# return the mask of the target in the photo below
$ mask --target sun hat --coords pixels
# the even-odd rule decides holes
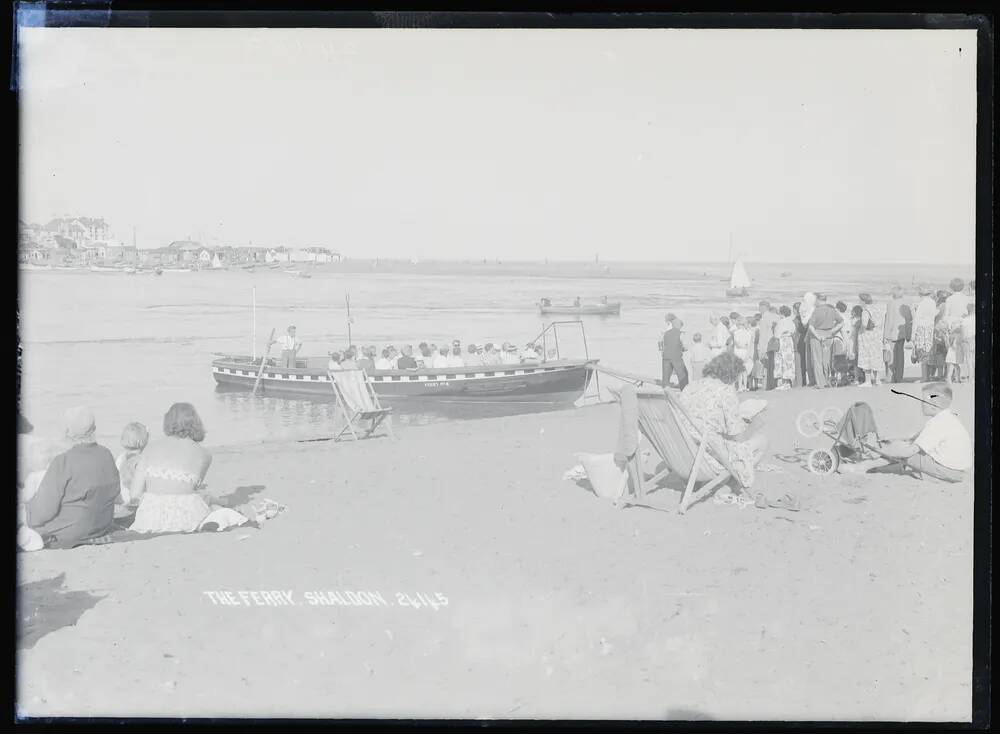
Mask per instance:
[[[925,284],[921,284],[918,288],[918,294],[922,296],[928,296],[934,294],[934,289],[929,286]]]
[[[87,408],[83,406],[76,406],[66,411],[64,415],[65,434],[68,439],[76,441],[87,440],[92,438],[96,429],[96,421],[93,413]]]

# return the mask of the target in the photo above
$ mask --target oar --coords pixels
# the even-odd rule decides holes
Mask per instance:
[[[273,341],[275,330],[276,329],[272,328],[266,349],[261,361],[261,364],[251,393],[256,394],[260,384],[263,372],[267,362],[268,357]]]

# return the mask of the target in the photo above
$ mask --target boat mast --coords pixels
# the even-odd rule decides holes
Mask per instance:
[[[256,341],[256,288],[252,287],[252,302],[251,325],[251,348],[252,360],[256,360],[256,353],[255,349]]]

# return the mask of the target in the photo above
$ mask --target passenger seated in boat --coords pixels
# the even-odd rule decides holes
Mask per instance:
[[[93,413],[85,407],[75,407],[65,413],[65,437],[73,446],[54,458],[46,471],[36,492],[24,509],[24,524],[35,531],[46,547],[72,547],[82,541],[105,534],[111,529],[114,515],[114,503],[120,492],[120,478],[111,451],[95,442],[96,424]]]
[[[351,346],[344,352],[341,362],[341,368],[344,370],[355,370],[359,368],[355,360],[356,355],[356,351],[355,347]]]
[[[430,366],[433,356],[429,348],[429,345],[425,342],[421,342],[418,346],[418,354],[415,358],[417,362],[418,367],[421,368]]]
[[[517,348],[513,343],[505,342],[503,348],[501,359],[502,364],[509,365],[520,364],[520,359]]]
[[[540,357],[533,343],[527,343],[520,355],[520,363],[536,363],[540,361]]]
[[[581,301],[580,297],[576,297],[573,303],[574,307],[580,307],[581,305]]]
[[[542,298],[540,302],[540,303],[543,307],[547,307],[551,306],[551,302],[549,298]]]
[[[483,362],[482,360],[481,349],[475,343],[470,343],[467,348],[467,353],[465,359],[466,366],[482,366]]]
[[[502,363],[502,358],[496,347],[493,343],[487,343],[484,348],[483,361],[484,366],[494,366]]]
[[[362,356],[356,360],[357,368],[369,372],[374,368],[375,359],[371,356],[375,354],[375,348],[372,346],[362,347],[361,354]]]
[[[608,303],[608,297],[606,296],[602,296],[601,301],[602,305],[607,305]]]
[[[139,459],[149,440],[149,434],[147,429],[142,423],[131,422],[125,426],[120,441],[125,451],[116,458],[116,465],[120,478],[120,494],[116,501],[117,505],[130,505],[130,488]]]
[[[460,341],[456,339],[452,343],[451,353],[449,354],[447,359],[448,363],[448,367],[460,368],[465,366],[465,361],[462,356],[461,345]]]
[[[397,369],[417,369],[417,362],[412,353],[413,351],[411,345],[404,345],[402,349],[402,353],[397,362]]]
[[[342,358],[339,352],[333,351],[329,353],[330,358],[328,362],[328,371],[340,371],[343,369],[342,364]]]
[[[431,367],[437,369],[444,369],[450,366],[449,361],[450,349],[443,345],[432,361]]]
[[[390,359],[390,349],[387,347],[382,350],[380,359],[376,360],[375,367],[376,370],[390,370],[394,369],[393,363]]]

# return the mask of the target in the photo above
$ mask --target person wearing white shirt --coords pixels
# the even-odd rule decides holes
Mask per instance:
[[[465,361],[462,356],[460,343],[456,340],[453,344],[451,352],[447,358],[447,367],[465,367]]]
[[[392,362],[389,358],[390,352],[389,348],[383,348],[381,356],[376,362],[375,365],[375,370],[393,370],[394,366]]]
[[[503,346],[503,350],[501,354],[501,363],[507,365],[520,364],[520,360],[516,346],[506,341]]]
[[[340,353],[336,352],[330,352],[330,358],[328,362],[328,371],[341,371],[344,369],[341,363],[341,357]]]
[[[437,369],[445,369],[449,367],[449,351],[448,347],[443,346],[434,357],[431,364],[431,367]]]
[[[468,344],[467,353],[465,360],[466,366],[482,366],[483,362],[480,348],[475,344]]]
[[[945,300],[944,317],[951,328],[958,324],[967,314],[967,307],[971,300],[969,296],[964,292],[965,284],[963,280],[959,278],[955,278],[950,281],[949,287],[954,292]]]
[[[485,350],[483,356],[483,362],[484,366],[492,366],[502,364],[502,359],[501,354],[497,351],[495,343],[487,343],[485,346]]]
[[[286,334],[273,340],[268,346],[275,344],[279,344],[281,348],[281,356],[278,365],[287,368],[294,368],[296,355],[301,348],[302,344],[296,337],[296,327],[292,325],[287,328]]]
[[[540,358],[533,343],[527,343],[519,358],[521,363],[535,363],[540,362]]]
[[[919,433],[907,439],[892,441],[882,446],[880,452],[887,461],[879,460],[863,463],[869,466],[868,473],[894,472],[910,473],[918,476],[925,475],[947,482],[961,482],[974,464],[972,439],[965,427],[950,409],[953,394],[950,386],[944,383],[930,383],[922,387],[922,410],[924,415],[931,416]]]

